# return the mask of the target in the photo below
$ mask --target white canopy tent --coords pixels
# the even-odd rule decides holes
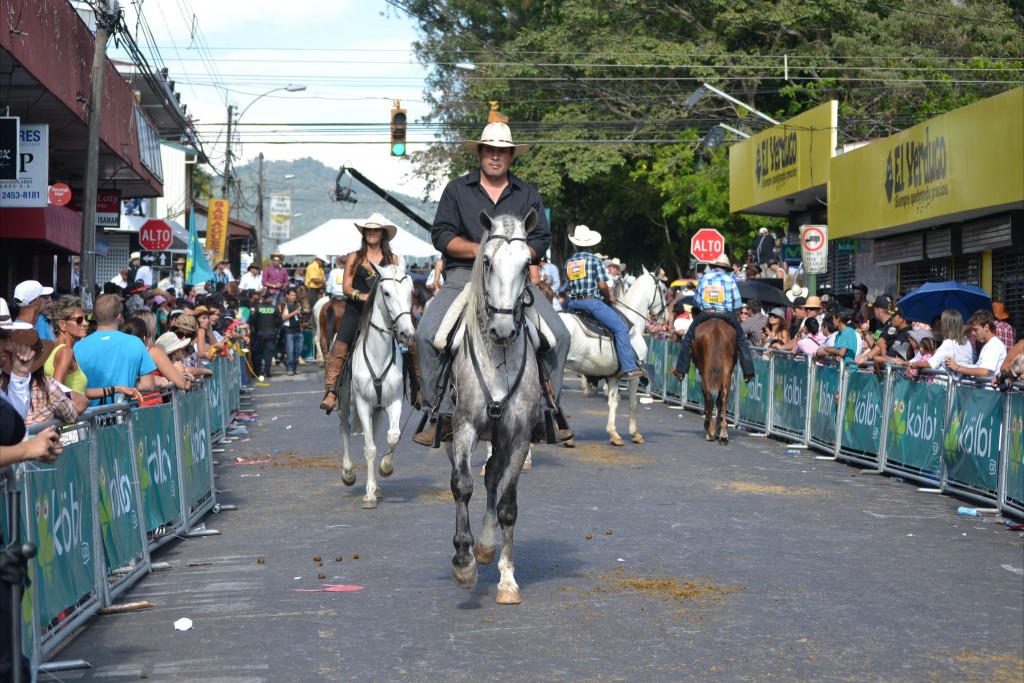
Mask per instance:
[[[284,256],[321,255],[334,256],[347,254],[358,249],[361,244],[361,234],[355,226],[355,222],[364,223],[367,219],[346,219],[336,218],[322,224],[304,235],[280,244],[278,250]],[[419,238],[396,224],[397,232],[391,242],[391,249],[395,254],[407,257],[428,258],[440,258],[440,253],[429,243]]]

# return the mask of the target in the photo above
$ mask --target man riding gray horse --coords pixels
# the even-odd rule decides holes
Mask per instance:
[[[748,382],[756,376],[749,344],[734,311],[743,305],[736,282],[728,271],[731,267],[728,257],[723,255],[709,265],[697,284],[693,303],[702,310],[691,324],[682,340],[673,372],[677,377],[686,377],[691,361],[691,349],[698,325],[713,316],[730,323],[736,331],[739,355],[744,381]]]
[[[534,187],[509,172],[509,167],[513,159],[527,150],[529,145],[514,144],[509,126],[495,121],[486,125],[480,140],[463,142],[464,148],[477,156],[480,168],[449,182],[442,194],[431,230],[433,245],[444,255],[444,284],[435,296],[420,322],[416,332],[423,405],[434,414],[432,423],[412,438],[414,442],[427,446],[435,445],[436,430],[440,423],[442,440],[449,437],[453,402],[447,391],[448,352],[437,351],[433,342],[447,312],[459,294],[468,283],[483,232],[479,219],[482,210],[491,216],[505,213],[524,218],[532,208],[537,212],[537,224],[527,237],[533,263],[537,264],[551,244],[551,234],[540,195]],[[532,299],[531,305],[552,331],[557,341],[555,348],[542,349],[538,355],[544,375],[550,380],[550,400],[557,405],[570,336],[545,296],[531,283],[528,290]],[[562,428],[556,430],[555,439],[562,442],[573,437],[561,418]],[[539,437],[545,429],[538,429],[535,435]],[[443,394],[445,399],[439,403],[437,398]]]

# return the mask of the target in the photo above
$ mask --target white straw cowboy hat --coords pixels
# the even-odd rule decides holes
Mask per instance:
[[[614,266],[618,267],[621,272],[624,268],[624,264],[617,258],[608,258],[603,261],[605,267]]]
[[[731,269],[731,264],[729,258],[724,254],[722,254],[713,261],[709,262],[709,265],[715,267],[720,267],[726,269]]]
[[[602,238],[600,233],[592,230],[587,225],[577,225],[573,233],[568,236],[569,241],[575,245],[581,247],[589,247],[598,244]]]
[[[463,148],[476,155],[480,144],[498,148],[514,148],[513,159],[529,150],[529,145],[523,144],[514,144],[509,126],[504,122],[490,122],[484,129],[480,139],[476,141],[471,140],[463,142]]]
[[[375,213],[363,223],[355,222],[355,226],[362,234],[366,228],[380,228],[384,230],[389,240],[394,238],[397,233],[397,227],[389,222],[387,218],[380,213]]]

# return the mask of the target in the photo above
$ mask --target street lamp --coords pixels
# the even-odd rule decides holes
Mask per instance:
[[[772,118],[724,92],[708,84],[705,83],[688,97],[684,102],[684,106],[689,112],[695,107],[697,103],[707,92],[711,92],[735,104],[775,125],[779,125],[780,122]]]
[[[282,87],[274,88],[254,98],[237,116],[233,116],[235,105],[228,105],[227,130],[227,146],[225,158],[225,163],[222,188],[222,198],[227,198],[228,192],[228,188],[232,180],[231,173],[231,162],[233,158],[231,150],[232,130],[232,123],[241,119],[251,106],[264,97],[273,93],[281,91],[294,92],[306,91],[306,86],[303,84],[289,84]]]

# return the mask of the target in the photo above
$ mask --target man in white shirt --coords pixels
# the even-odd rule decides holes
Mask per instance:
[[[344,267],[347,256],[337,256],[335,259],[335,267],[331,270],[326,279],[325,289],[328,295],[332,298],[344,298],[342,288],[344,277]]]
[[[996,334],[995,318],[991,310],[979,310],[972,315],[968,322],[975,333],[978,343],[982,345],[977,361],[971,365],[961,364],[951,358],[947,361],[947,365],[950,369],[963,375],[984,378],[990,378],[999,370],[1007,354],[1005,345]]]
[[[249,266],[247,272],[243,274],[239,283],[239,291],[260,291],[262,288],[262,277],[259,264],[254,261]]]

